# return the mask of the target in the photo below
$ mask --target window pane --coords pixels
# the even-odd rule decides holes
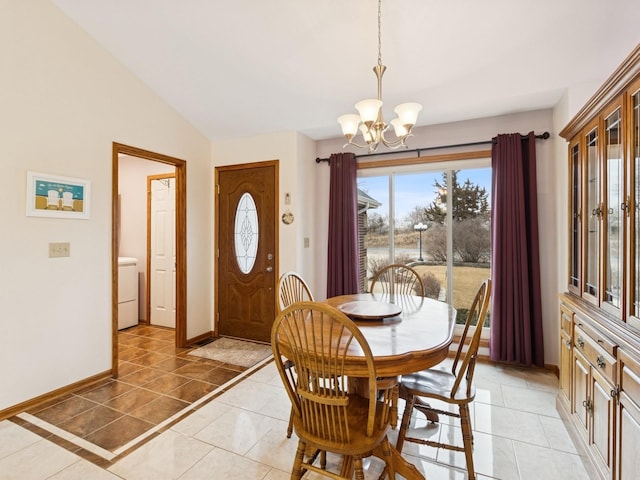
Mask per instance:
[[[238,203],[235,216],[234,247],[238,266],[242,273],[247,274],[251,272],[255,263],[258,246],[258,219],[256,205],[252,196],[246,191],[241,197]]]
[[[395,262],[411,265],[418,273],[424,283],[426,296],[437,299],[446,300],[446,235],[444,221],[446,213],[446,196],[442,197],[444,172],[439,171],[426,173],[400,174],[394,176],[394,226]],[[445,204],[443,208],[443,197]]]
[[[389,225],[389,177],[385,175],[377,177],[358,177],[358,207],[361,287],[361,291],[369,291],[369,284],[373,274],[381,268],[391,263],[389,259],[390,244]]]
[[[491,214],[490,210],[491,168],[486,168],[451,171],[450,189],[452,197],[453,282],[453,289],[451,301],[458,312],[458,322],[462,323],[478,289],[484,280],[490,277],[491,251]],[[490,323],[487,316],[486,327]]]
[[[452,304],[459,310],[459,320],[463,321],[481,283],[490,276],[491,253],[490,236],[490,203],[491,169],[487,167],[458,170],[443,170],[415,173],[402,173],[373,177],[359,177],[359,210],[368,212],[361,228],[361,255],[366,255],[366,275],[362,274],[362,290],[367,292],[373,274],[390,263],[404,263],[413,267],[423,279],[427,296]],[[446,164],[442,163],[437,166],[442,169]]]

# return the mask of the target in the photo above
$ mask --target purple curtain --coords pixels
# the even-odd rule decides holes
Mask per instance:
[[[541,305],[536,170],[535,135],[531,132],[526,136],[515,134],[497,135],[492,148],[492,272],[493,294],[491,316],[490,356],[492,360],[513,362],[544,367],[543,339]]]
[[[355,153],[339,153],[330,155],[330,183],[328,245],[327,297],[357,293],[359,289],[358,274],[359,269],[358,258],[357,219],[357,203],[356,164]]]

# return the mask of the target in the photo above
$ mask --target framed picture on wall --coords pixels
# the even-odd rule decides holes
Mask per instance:
[[[26,215],[29,216],[86,219],[90,218],[90,181],[85,179],[73,178],[27,171],[27,184]]]

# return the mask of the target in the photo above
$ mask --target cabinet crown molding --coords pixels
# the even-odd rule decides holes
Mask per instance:
[[[582,130],[588,122],[592,119],[594,114],[604,109],[607,105],[624,91],[631,82],[640,75],[640,43],[635,48],[622,63],[585,104],[559,134],[568,141]]]

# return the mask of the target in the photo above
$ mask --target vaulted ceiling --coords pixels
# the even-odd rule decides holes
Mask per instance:
[[[216,140],[295,130],[317,139],[341,136],[336,117],[344,113],[355,113],[355,102],[376,96],[376,80],[371,68],[377,63],[377,2],[373,0],[52,0],[57,6],[209,138]],[[553,107],[568,87],[594,83],[594,88],[611,74],[639,42],[640,0],[382,0],[382,61],[388,68],[383,81],[384,118],[391,119],[393,106],[406,101],[419,101],[424,107],[417,125],[427,125]]]

